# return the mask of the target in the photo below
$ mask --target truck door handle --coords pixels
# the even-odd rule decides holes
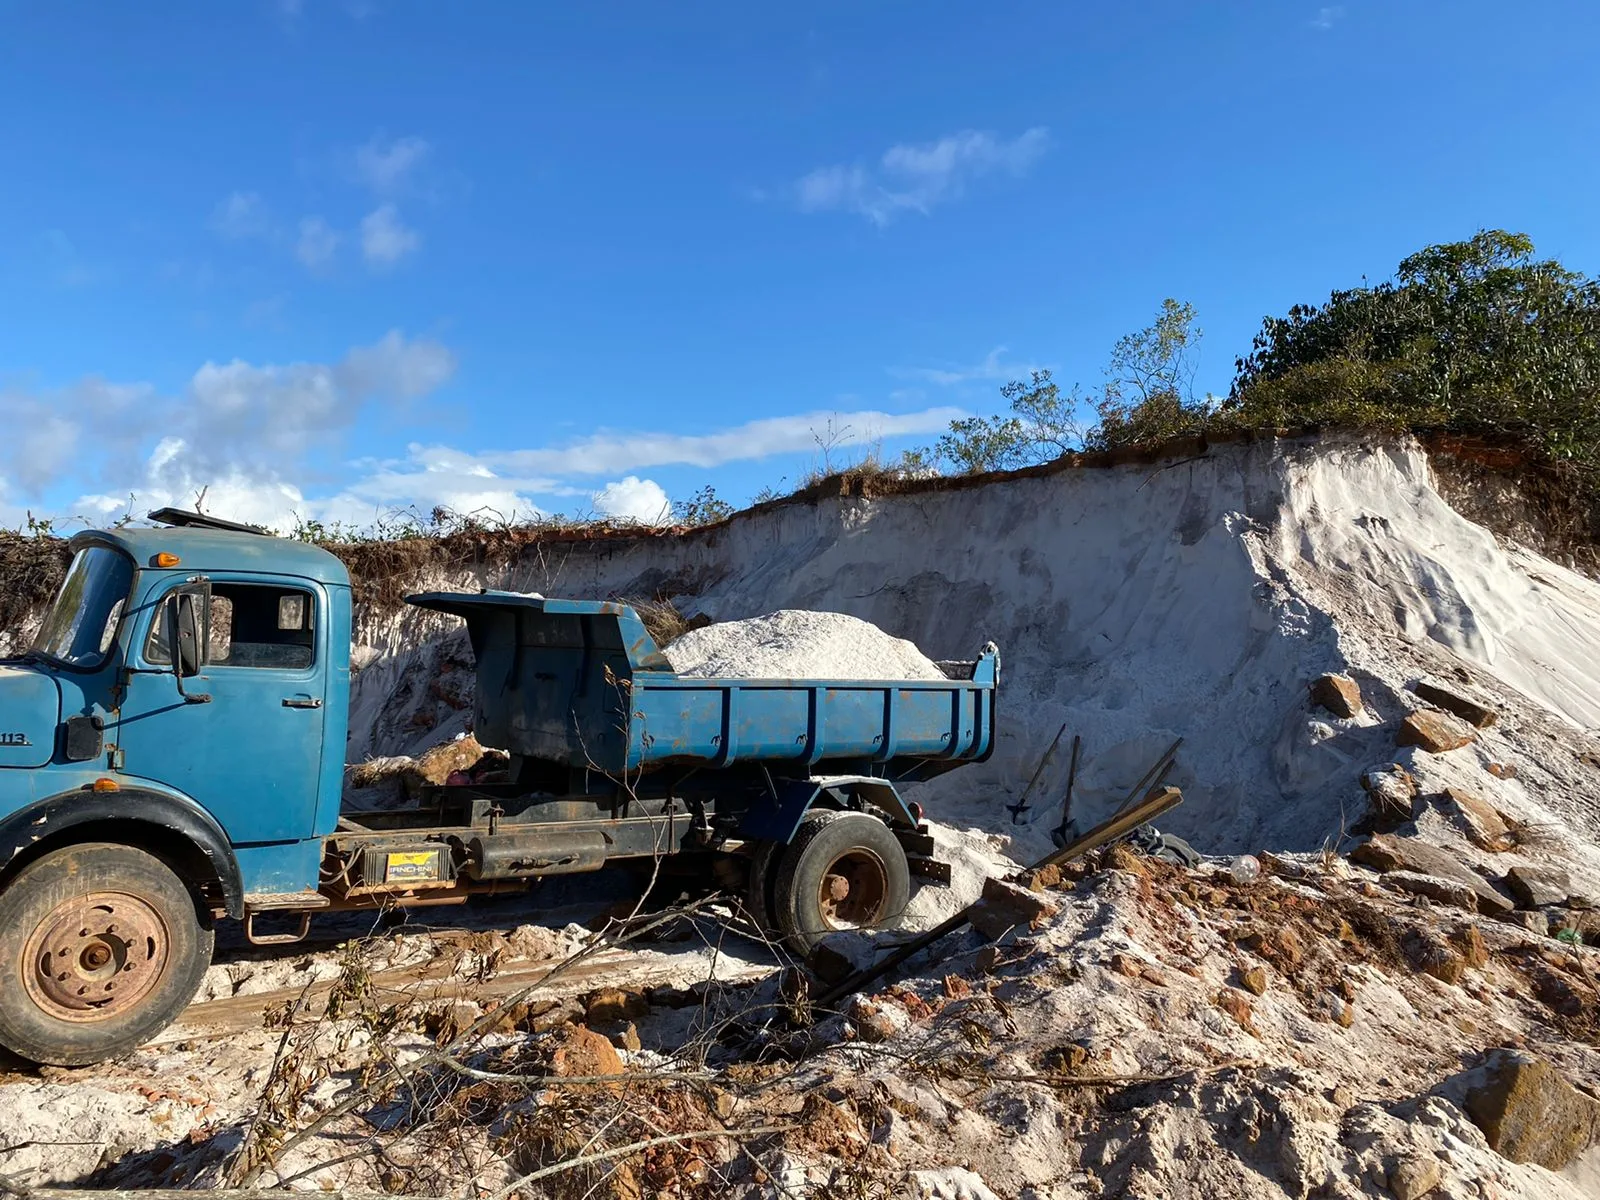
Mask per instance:
[[[323,703],[321,699],[308,696],[296,696],[283,698],[282,705],[287,708],[316,709],[320,708]]]

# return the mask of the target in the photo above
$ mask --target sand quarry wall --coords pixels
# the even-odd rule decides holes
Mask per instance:
[[[1188,798],[1164,826],[1217,853],[1266,848],[1308,850],[1336,841],[1362,808],[1362,770],[1415,753],[1396,750],[1395,726],[1416,703],[1406,687],[1425,674],[1471,683],[1501,706],[1507,717],[1473,746],[1416,766],[1438,787],[1469,777],[1511,810],[1570,828],[1585,842],[1600,834],[1593,733],[1600,724],[1600,584],[1474,525],[1443,499],[1420,445],[1342,437],[1228,444],[1166,462],[1039,472],[962,487],[877,498],[827,497],[765,507],[691,535],[530,545],[511,560],[420,573],[414,587],[502,588],[573,597],[671,597],[684,612],[726,621],[788,607],[840,611],[869,620],[938,659],[971,658],[991,638],[1004,654],[998,748],[991,763],[961,770],[922,789],[932,814],[1011,836],[1018,857],[1043,847],[1058,816],[1071,737],[1084,739],[1075,815],[1084,826],[1104,815],[1169,743],[1184,738],[1172,777]],[[358,614],[356,699],[350,758],[414,751],[470,724],[470,653],[447,621],[403,607],[368,605]],[[1362,684],[1369,708],[1342,721],[1308,703],[1308,684],[1325,671],[1350,671]],[[1065,742],[1017,827],[1006,812],[1063,723]],[[1513,781],[1483,772],[1504,758],[1519,768]]]

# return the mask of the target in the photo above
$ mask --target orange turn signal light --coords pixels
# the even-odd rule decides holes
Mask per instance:
[[[120,790],[120,785],[114,780],[106,777],[96,778],[92,785],[93,792],[114,792]]]
[[[155,566],[159,568],[169,568],[178,566],[181,560],[178,555],[173,554],[169,552],[159,552],[154,557],[153,561]]]

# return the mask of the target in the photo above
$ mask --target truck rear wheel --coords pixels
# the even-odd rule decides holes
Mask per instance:
[[[137,1047],[173,1020],[191,1000],[211,960],[215,934],[201,923],[194,900],[182,880],[162,862],[143,851],[115,844],[85,843],[53,851],[25,867],[0,894],[0,1045],[36,1063],[75,1067],[116,1057]]]
[[[882,820],[857,812],[818,811],[806,816],[779,863],[774,888],[774,908],[780,928],[793,950],[805,954],[830,933],[842,930],[895,927],[904,913],[910,894],[910,873],[903,847]]]

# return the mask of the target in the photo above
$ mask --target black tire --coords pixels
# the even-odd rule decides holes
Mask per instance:
[[[889,828],[878,818],[859,812],[817,811],[807,815],[784,853],[776,873],[774,903],[778,924],[792,950],[804,955],[829,934],[844,929],[875,929],[897,927],[910,898],[910,874],[904,850]]]
[[[162,862],[141,850],[108,843],[85,843],[53,851],[27,866],[0,893],[0,1045],[31,1062],[76,1067],[129,1053],[170,1023],[189,1003],[211,961],[215,932],[202,922],[194,899],[182,880]]]
[[[763,838],[754,842],[749,856],[749,873],[745,896],[745,912],[764,934],[781,935],[775,904],[777,869],[782,854],[786,847],[783,843]]]

